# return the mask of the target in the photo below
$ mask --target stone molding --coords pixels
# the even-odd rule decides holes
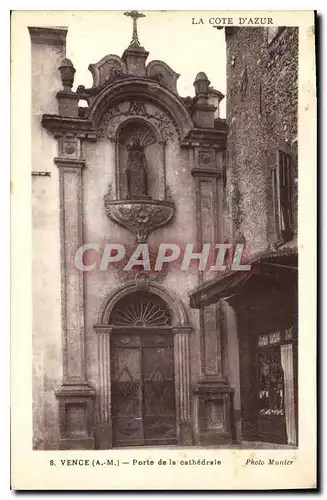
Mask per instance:
[[[42,126],[53,133],[56,138],[61,137],[67,134],[72,134],[77,137],[83,139],[95,141],[97,140],[97,129],[91,118],[64,117],[57,115],[44,114],[42,118]],[[204,129],[194,128],[192,125],[192,128],[180,142],[181,147],[186,148],[201,147],[212,148],[220,150],[226,149],[227,130]],[[130,118],[137,118],[136,114],[134,117],[130,115]],[[143,117],[138,117],[143,119]]]
[[[85,160],[81,158],[71,158],[59,157],[55,157],[54,160],[55,164],[60,168],[74,169],[78,171],[84,168],[86,164],[86,160]]]
[[[89,396],[94,397],[95,395],[95,390],[92,388],[87,384],[62,384],[58,390],[56,391],[56,395],[57,397],[76,396]]]
[[[66,39],[68,28],[64,27],[60,28],[42,27],[28,27],[29,32],[30,34],[31,42],[35,44],[44,44],[58,46],[66,46]]]

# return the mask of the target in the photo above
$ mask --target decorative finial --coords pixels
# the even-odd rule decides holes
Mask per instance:
[[[132,18],[133,20],[133,32],[132,41],[130,42],[130,46],[135,46],[139,47],[140,43],[138,39],[137,26],[137,19],[141,18],[146,17],[145,14],[139,12],[135,10],[123,13],[125,15]]]
[[[63,87],[65,92],[70,92],[74,82],[74,75],[76,71],[72,63],[69,59],[65,58],[66,59],[63,59],[58,69],[60,70]]]

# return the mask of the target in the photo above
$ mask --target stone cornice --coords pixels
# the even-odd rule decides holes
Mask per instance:
[[[76,397],[95,397],[95,390],[88,385],[87,383],[71,384],[65,384],[64,382],[56,392],[56,394],[57,398]]]
[[[65,167],[63,168],[77,169],[81,169],[85,167],[86,161],[85,159],[77,158],[69,158],[55,157],[54,160],[55,164],[60,168]]]
[[[44,44],[60,46],[65,46],[66,42],[66,37],[68,30],[66,27],[59,28],[41,27],[28,27],[29,32],[32,43],[37,44]]]
[[[172,329],[172,331],[174,335],[179,334],[187,334],[187,335],[192,333],[193,329],[191,326],[179,325],[175,325]]]
[[[196,167],[198,168],[193,168],[191,171],[192,176],[197,177],[213,177],[218,178],[222,175],[222,171],[218,170],[219,169],[208,168]]]
[[[203,145],[208,144],[208,146],[218,146],[224,149],[226,148],[227,128],[219,130],[212,128],[192,128],[182,142],[181,147],[189,147],[195,145]]]
[[[149,53],[143,48],[145,47],[130,45],[124,52],[122,56],[122,61],[126,62],[127,57],[130,55],[132,55],[138,57],[144,57],[145,59],[148,57]]]
[[[219,394],[226,395],[230,393],[234,393],[234,388],[230,387],[227,383],[227,381],[221,378],[208,378],[210,377],[199,380],[193,390],[197,395],[204,394],[202,395],[209,394]]]
[[[111,334],[113,329],[112,326],[110,326],[106,324],[97,324],[93,326],[95,332],[99,334],[103,334],[101,333],[107,334]]]
[[[218,108],[215,106],[200,102],[195,102],[190,109],[191,109],[191,113],[197,110],[200,110],[208,112],[213,112]]]
[[[84,138],[92,140],[96,140],[96,131],[91,120],[80,118],[63,117],[58,115],[54,115],[44,114],[42,118],[42,124],[45,128],[53,133],[55,137],[59,137],[68,134],[72,134],[77,136],[81,138]]]

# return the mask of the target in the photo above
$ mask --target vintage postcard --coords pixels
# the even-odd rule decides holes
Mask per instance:
[[[12,488],[16,490],[259,490],[316,488],[316,141],[315,20],[314,11],[15,11],[12,15],[12,409]]]

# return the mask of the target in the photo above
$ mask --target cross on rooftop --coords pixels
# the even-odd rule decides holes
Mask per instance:
[[[130,46],[140,46],[140,43],[138,39],[137,26],[137,20],[140,18],[146,17],[145,14],[139,12],[135,10],[131,11],[129,11],[124,13],[124,15],[125,15],[132,18],[133,20],[133,33],[132,40],[130,44]]]

